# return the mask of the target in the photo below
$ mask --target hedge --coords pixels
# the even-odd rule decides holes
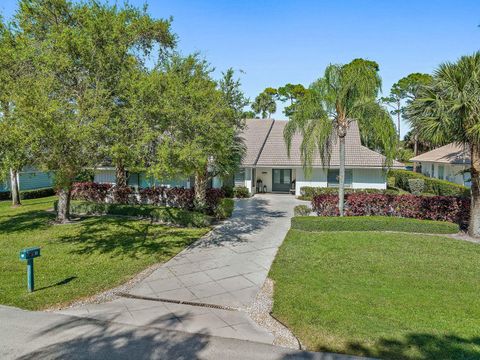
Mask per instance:
[[[110,202],[126,205],[135,205],[140,204],[173,207],[192,211],[195,207],[195,193],[193,189],[175,188],[160,187],[144,188],[137,191],[130,187],[125,187],[121,188],[115,187],[110,184],[100,184],[92,182],[86,182],[82,183],[74,183],[72,190],[72,199],[99,203]],[[210,215],[215,215],[215,210],[219,203],[225,196],[224,190],[220,189],[208,189],[206,195],[206,207],[205,212]]]
[[[215,210],[215,217],[220,220],[222,220],[231,217],[232,214],[234,209],[234,200],[229,198],[225,198],[220,201]]]
[[[420,179],[424,180],[424,192],[441,196],[457,196],[470,197],[470,189],[464,186],[447,181],[428,177],[422,174],[411,171],[403,170],[390,170],[388,176],[395,178],[395,186],[404,190],[411,192],[408,179]]]
[[[470,199],[464,197],[446,196],[426,196],[402,195],[361,194],[348,194],[345,198],[345,216],[393,216],[426,220],[436,220],[447,221],[459,224],[462,229],[466,229],[468,226],[470,207]],[[320,216],[338,216],[338,196],[334,195],[320,195],[315,197],[312,202],[312,209]]]
[[[311,201],[315,196],[320,195],[338,195],[338,188],[330,187],[312,187],[307,186],[301,187],[299,199],[303,200],[307,200]],[[400,193],[397,189],[357,189],[345,188],[345,194],[359,193],[372,194],[388,194],[395,195]]]
[[[22,200],[27,199],[33,199],[52,196],[56,194],[53,188],[40,188],[38,189],[20,191],[20,197]],[[0,192],[0,200],[10,200],[11,198],[11,192]]]
[[[72,201],[70,205],[70,213],[80,215],[119,215],[150,219],[161,223],[177,225],[185,227],[206,227],[212,224],[214,219],[210,216],[202,213],[170,207],[161,207],[154,205],[128,205],[116,204],[100,203],[84,201]],[[57,211],[58,201],[54,201],[54,205],[55,211]]]
[[[291,223],[291,228],[293,229],[311,232],[328,231],[395,231],[419,233],[451,234],[459,232],[459,225],[447,222],[428,220],[411,219],[394,217],[376,216],[341,217],[321,217],[301,216],[292,218]]]

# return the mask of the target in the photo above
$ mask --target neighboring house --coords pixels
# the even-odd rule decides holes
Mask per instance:
[[[330,162],[324,166],[318,151],[314,156],[311,176],[307,177],[304,170],[300,151],[301,135],[297,134],[292,140],[290,157],[288,156],[283,134],[284,128],[287,122],[269,119],[252,119],[246,121],[246,128],[243,134],[247,148],[247,152],[240,169],[235,175],[234,182],[236,186],[242,185],[247,187],[252,194],[265,188],[267,192],[276,192],[281,193],[294,192],[298,197],[301,188],[305,186],[324,187],[338,187],[339,161],[339,151],[338,140],[332,144]],[[386,189],[385,157],[378,153],[362,145],[357,122],[352,122],[346,137],[346,159],[345,186],[351,188],[357,188]],[[392,168],[404,168],[404,164],[394,161]],[[257,180],[261,181],[261,189],[257,189]]]
[[[471,176],[468,170],[469,170],[471,162],[469,150],[462,145],[454,143],[451,143],[412,158],[409,160],[420,165],[422,174],[427,176],[449,181],[452,182],[470,187]]]
[[[53,174],[50,172],[43,172],[33,168],[24,168],[18,175],[19,190],[21,191],[52,187],[53,185]],[[10,180],[9,178],[4,181],[0,183],[0,192],[10,192]]]

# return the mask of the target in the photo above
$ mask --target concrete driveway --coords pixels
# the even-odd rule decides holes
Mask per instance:
[[[244,311],[254,300],[266,278],[275,255],[289,228],[294,206],[302,202],[289,195],[263,194],[249,199],[237,200],[232,218],[219,225],[207,236],[188,247],[130,290],[130,298],[123,297],[107,303],[90,305],[61,311],[59,313],[140,326],[145,326],[196,333],[262,342],[271,344],[274,340],[273,335],[256,325]]]

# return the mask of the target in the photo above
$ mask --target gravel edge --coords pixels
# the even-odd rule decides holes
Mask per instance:
[[[273,295],[274,283],[272,279],[267,278],[252,304],[246,309],[246,311],[250,318],[261,327],[274,335],[273,345],[275,345],[298,350],[302,348],[301,344],[292,332],[288,328],[270,315],[273,305]]]

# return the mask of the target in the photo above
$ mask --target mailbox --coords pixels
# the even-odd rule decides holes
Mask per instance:
[[[20,251],[20,259],[23,260],[27,260],[35,258],[40,256],[40,248],[38,247],[30,247],[32,248],[27,248]]]
[[[28,291],[33,293],[34,289],[34,258],[39,257],[40,255],[40,248],[38,247],[33,247],[29,248],[23,249],[20,252],[20,260],[26,260],[27,262],[27,275]]]

